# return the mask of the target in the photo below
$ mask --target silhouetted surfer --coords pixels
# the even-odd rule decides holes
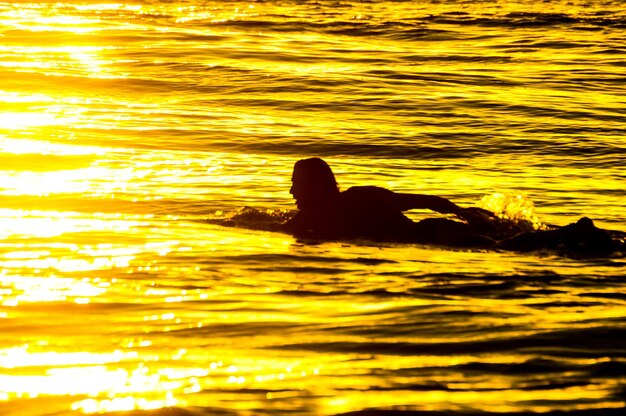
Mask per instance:
[[[297,237],[307,239],[339,240],[360,239],[478,247],[490,247],[514,250],[562,249],[589,252],[606,252],[615,249],[615,244],[608,232],[598,229],[587,217],[571,225],[544,231],[527,232],[511,237],[498,232],[497,222],[501,221],[491,212],[478,208],[463,208],[448,200],[438,196],[398,193],[380,187],[370,186],[359,186],[340,191],[334,175],[328,164],[320,158],[310,158],[297,161],[293,171],[291,192],[300,211],[284,225],[284,230]],[[435,218],[414,222],[402,213],[412,209],[427,209],[444,214],[453,214],[464,222],[441,218]]]

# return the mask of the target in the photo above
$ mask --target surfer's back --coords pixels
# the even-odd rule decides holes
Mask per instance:
[[[286,225],[286,230],[299,237],[304,237],[324,239],[365,239],[382,241],[387,240],[407,240],[410,236],[410,230],[413,222],[400,211],[395,208],[393,202],[393,192],[383,188],[372,186],[356,186],[340,193],[337,198],[311,208],[301,209]]]

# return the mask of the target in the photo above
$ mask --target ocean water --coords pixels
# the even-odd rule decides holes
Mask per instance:
[[[561,412],[574,415],[622,414],[626,399],[626,262],[623,256],[574,256],[550,251],[522,253],[359,241],[306,243],[280,233],[214,224],[247,208],[261,218],[276,218],[296,209],[289,192],[292,164],[302,157],[321,156],[333,166],[342,190],[355,185],[378,185],[397,191],[441,195],[465,206],[485,206],[513,219],[530,219],[536,224],[565,225],[587,215],[603,228],[626,231],[626,10],[622,1],[352,1],[170,1],[0,2],[0,416],[76,415],[86,413],[141,415],[311,415],[482,412]],[[409,213],[415,219],[436,215],[420,211]]]

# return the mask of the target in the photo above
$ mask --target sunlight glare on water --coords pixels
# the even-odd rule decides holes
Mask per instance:
[[[215,224],[245,214],[271,222],[289,216],[295,207],[289,192],[292,164],[302,157],[321,156],[332,166],[342,190],[361,185],[444,196],[463,206],[482,206],[504,218],[528,221],[536,228],[567,224],[587,215],[602,227],[624,231],[626,204],[624,185],[626,110],[623,70],[625,10],[620,2],[538,1],[451,2],[195,1],[109,3],[90,1],[0,3],[0,414],[4,416],[62,416],[130,411],[132,415],[166,415],[169,408],[182,414],[285,415],[331,415],[372,408],[431,411],[544,412],[619,408],[624,406],[626,306],[623,257],[588,258],[552,252],[523,253],[369,242],[303,242],[251,222],[248,229]],[[414,220],[433,216],[432,211],[409,212]]]

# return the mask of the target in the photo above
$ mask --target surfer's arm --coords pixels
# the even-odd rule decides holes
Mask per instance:
[[[462,208],[445,198],[437,196],[417,194],[397,193],[393,192],[393,205],[401,211],[405,211],[415,209],[427,209],[444,214],[457,214],[461,212]]]
[[[342,193],[348,197],[363,204],[380,204],[385,205],[393,210],[404,211],[415,209],[426,209],[445,214],[457,214],[461,212],[462,208],[445,198],[437,196],[417,194],[401,193],[394,192],[385,188],[374,186],[355,186]]]

